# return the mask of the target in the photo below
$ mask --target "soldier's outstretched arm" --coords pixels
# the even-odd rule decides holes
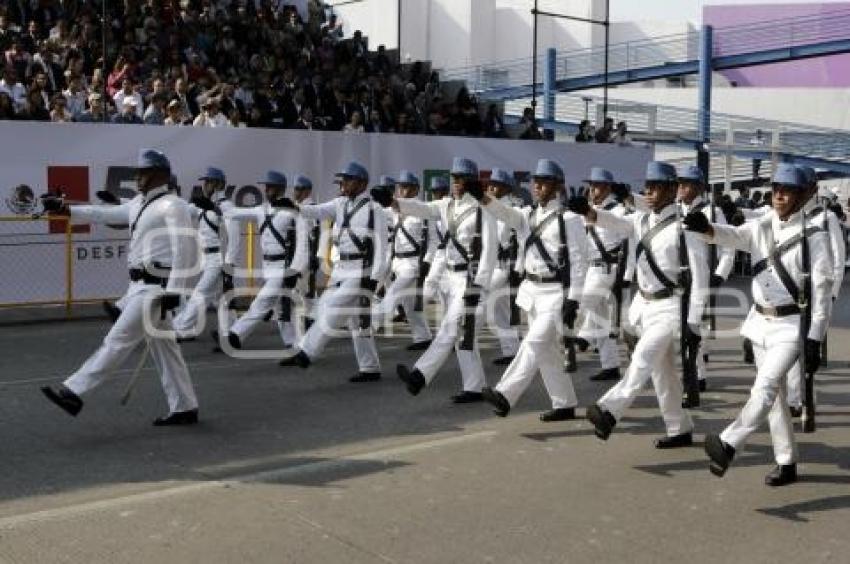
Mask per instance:
[[[708,300],[709,284],[710,278],[708,246],[705,239],[692,232],[685,232],[685,238],[691,277],[691,283],[687,323],[692,326],[697,326],[701,324],[704,310]]]
[[[482,211],[482,248],[481,257],[477,273],[473,283],[482,287],[489,287],[493,272],[498,261],[498,238],[496,221],[490,216]]]
[[[829,233],[831,254],[833,266],[833,282],[832,295],[833,299],[837,299],[843,282],[845,268],[846,246],[844,235],[839,219],[832,211],[825,209],[823,213],[827,214],[827,224]]]
[[[715,274],[725,280],[728,278],[734,265],[735,251],[733,248],[727,247],[722,247],[717,250],[718,262],[714,274]],[[724,214],[721,212],[715,214],[715,225],[728,225]]]
[[[808,237],[808,242],[810,251],[812,295],[811,304],[811,323],[808,338],[822,342],[827,331],[832,301],[833,279],[832,260],[829,253],[828,233],[819,231]]]
[[[337,203],[338,197],[327,202],[319,204],[310,204],[298,206],[298,213],[307,219],[324,220],[334,220],[336,216],[338,201]]]
[[[513,229],[520,231],[527,225],[527,219],[520,209],[506,205],[496,198],[491,198],[487,197],[482,200],[482,208],[498,220],[504,223]]]
[[[193,236],[194,232],[189,207],[181,200],[170,202],[164,209],[164,219],[169,232],[170,243],[172,248],[172,274],[169,279],[165,292],[177,294],[186,293],[191,289],[190,281],[197,272],[198,258]]]
[[[372,280],[378,281],[383,280],[387,273],[389,266],[388,236],[387,219],[386,214],[380,212],[382,210],[373,203],[368,204],[375,206],[373,238],[374,238],[374,256],[372,270],[370,276]]]
[[[302,274],[307,271],[309,263],[309,236],[310,228],[307,220],[299,215],[295,217],[296,241],[295,251],[290,265],[288,275]]]
[[[565,217],[567,232],[568,249],[570,264],[570,283],[568,299],[580,301],[583,291],[584,282],[587,271],[587,248],[588,244],[586,232],[583,221],[580,216],[567,213]]]
[[[623,217],[609,211],[598,209],[595,213],[588,217],[588,221],[597,225],[605,229],[608,229],[624,237],[632,236],[636,232],[635,225],[636,218],[642,217],[638,213]],[[591,217],[595,214],[595,218]]]
[[[441,217],[441,203],[445,200],[440,200],[433,202],[424,202],[410,198],[404,198],[395,200],[398,206],[399,211],[404,214],[430,220],[439,220]]]
[[[83,222],[102,224],[129,224],[129,202],[117,205],[73,205],[69,206],[70,215],[72,220],[79,220]]]

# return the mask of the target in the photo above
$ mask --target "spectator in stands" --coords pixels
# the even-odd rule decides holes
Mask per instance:
[[[614,119],[609,117],[604,119],[604,123],[602,128],[597,130],[595,134],[595,141],[598,143],[610,143],[613,141],[614,125]]]
[[[488,107],[487,113],[484,119],[483,130],[483,136],[491,138],[502,138],[506,137],[506,134],[503,121],[499,113],[497,105],[491,103]]]
[[[612,138],[612,142],[620,146],[628,146],[632,144],[631,138],[628,134],[627,125],[625,121],[619,121],[617,127]]]
[[[112,122],[118,124],[143,124],[142,118],[138,116],[137,105],[137,101],[133,96],[128,96],[123,99],[123,101],[120,112],[113,116]]]
[[[105,115],[104,110],[103,98],[100,92],[92,92],[88,97],[88,104],[89,108],[81,113],[77,118],[77,122],[99,122],[110,121],[108,115]]]
[[[68,86],[62,93],[66,99],[67,109],[75,119],[84,111],[87,98],[87,92],[82,88],[79,76],[71,74],[67,80]]]
[[[537,125],[537,121],[532,108],[528,107],[523,110],[523,115],[519,123],[522,129],[521,133],[519,135],[519,139],[528,140],[537,140],[542,139],[542,133]]]
[[[113,95],[113,100],[115,104],[116,108],[124,108],[126,100],[131,99],[133,100],[133,107],[141,121],[144,115],[142,97],[137,90],[136,86],[131,78],[124,78],[122,82],[122,88]]]
[[[349,133],[364,133],[365,129],[362,122],[362,116],[360,112],[355,110],[351,113],[351,118],[348,124],[347,123],[342,131]]]
[[[181,103],[178,99],[172,99],[167,106],[167,112],[168,116],[164,119],[163,124],[166,125],[176,125],[178,126],[185,125],[185,121],[183,115],[183,107]]]
[[[54,122],[73,122],[73,115],[67,110],[67,100],[62,94],[58,94],[53,97],[51,104],[50,119]]]
[[[12,120],[16,119],[16,114],[13,101],[10,95],[6,91],[0,90],[0,120]]]
[[[752,196],[749,203],[749,207],[754,209],[762,206],[762,193],[756,190],[752,194]]]
[[[593,142],[595,139],[594,132],[589,120],[586,119],[581,121],[577,135],[575,137],[575,141],[580,143],[587,142]]]
[[[144,114],[143,120],[146,125],[163,125],[166,118],[166,111],[167,95],[163,90],[151,97],[151,102]]]
[[[197,116],[193,122],[193,126],[198,127],[209,127],[213,128],[230,127],[230,123],[225,115],[221,113],[219,101],[217,97],[211,97],[204,100],[201,104],[201,113]]]
[[[35,89],[30,91],[27,95],[25,106],[23,110],[19,113],[19,117],[24,120],[39,121],[50,121],[51,117],[49,112],[46,108],[43,95],[41,90]]]
[[[369,120],[365,127],[366,132],[371,133],[384,133],[388,131],[381,120],[380,113],[376,110],[372,110],[369,113]]]

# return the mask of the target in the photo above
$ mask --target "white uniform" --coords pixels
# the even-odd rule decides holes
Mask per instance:
[[[419,343],[430,341],[432,337],[431,331],[423,311],[416,311],[415,306],[418,279],[420,272],[420,257],[425,264],[432,262],[438,243],[434,226],[435,222],[403,214],[393,213],[392,244],[390,254],[392,274],[396,277],[387,287],[383,300],[376,306],[374,323],[381,325],[388,316],[392,315],[398,305],[402,306],[412,331],[413,343]]]
[[[704,197],[700,195],[693,200],[690,205],[681,203],[683,217],[692,211],[701,211],[711,221],[719,225],[728,225],[724,213],[715,205],[712,216],[711,203],[706,201]],[[734,265],[735,251],[730,248],[715,247],[716,261],[714,271],[710,273],[720,277],[724,280],[728,278]],[[706,323],[702,331],[703,338],[698,349],[696,362],[698,379],[705,380],[707,373],[705,359],[705,355],[709,354],[709,345],[708,341],[709,331]],[[708,247],[709,259],[713,248]]]
[[[307,272],[299,278],[296,288],[304,300],[304,311],[305,317],[312,318],[317,292],[318,279],[323,255],[322,240],[322,230],[320,221],[305,219],[305,223],[309,231],[308,242],[308,263]],[[299,205],[311,205],[315,203],[313,199],[309,197],[301,201]]]
[[[173,321],[178,337],[197,336],[203,329],[203,323],[199,323],[199,318],[205,314],[206,308],[217,303],[223,292],[223,281],[222,270],[224,264],[234,265],[235,257],[231,254],[238,246],[239,230],[221,216],[234,208],[233,203],[225,197],[223,191],[217,191],[211,198],[222,214],[209,210],[204,210],[190,203],[189,210],[197,226],[203,258],[202,273],[189,300]],[[226,315],[219,319],[218,326],[219,333],[225,334],[232,320]],[[223,307],[221,311],[229,311]]]
[[[527,207],[519,209],[506,206],[500,201],[493,199],[486,207],[487,211],[518,232],[520,254],[517,261],[517,271],[526,275],[518,290],[516,304],[528,314],[529,329],[514,359],[495,388],[513,407],[539,370],[555,409],[576,407],[577,401],[571,377],[564,369],[564,346],[560,339],[563,335],[562,310],[564,299],[580,301],[586,271],[585,252],[586,246],[584,226],[581,217],[571,212],[565,212],[557,200],[550,201],[546,206]],[[540,251],[541,244],[553,263],[566,259],[569,263],[569,287],[566,291],[556,272]],[[560,235],[563,226],[565,241]]]
[[[623,218],[602,210],[596,212],[598,226],[618,232],[623,236],[633,235],[646,246],[644,238],[649,231],[663,222],[667,226],[660,229],[637,258],[636,265],[638,290],[629,309],[629,324],[638,331],[640,337],[634,351],[625,377],[608,391],[597,403],[619,420],[651,376],[668,436],[675,436],[693,431],[693,423],[689,415],[682,407],[682,383],[674,362],[675,341],[679,331],[681,316],[679,294],[668,287],[678,279],[680,273],[679,234],[675,220],[676,210],[674,203],[657,213],[636,212]],[[694,328],[701,324],[708,288],[707,245],[691,233],[684,233],[692,280],[687,323]],[[660,280],[650,266],[648,250],[667,281]]]
[[[249,310],[229,329],[243,342],[267,316],[268,312],[279,308],[285,293],[291,295],[296,291],[293,285],[285,290],[285,281],[301,275],[306,271],[308,264],[308,227],[305,221],[292,210],[276,208],[266,203],[252,208],[240,208],[232,207],[224,217],[229,221],[240,222],[251,221],[260,226],[264,284],[252,302]],[[294,313],[289,320],[278,320],[278,326],[284,346],[288,348],[294,345],[296,340],[296,325],[292,320]],[[290,298],[293,312],[297,301]]]
[[[187,278],[196,273],[197,257],[191,243],[194,233],[188,205],[176,195],[169,194],[165,185],[120,205],[70,206],[71,218],[76,221],[110,224],[130,224],[128,263],[132,275],[147,271],[148,282],[143,279],[131,282],[123,303],[121,314],[97,351],[63,384],[77,395],[81,395],[100,385],[111,373],[118,369],[143,340],[147,342],[153,361],[158,370],[171,414],[196,409],[198,405],[189,372],[172,333],[149,334],[146,320],[152,322],[159,330],[170,329],[170,321],[160,319],[159,302],[155,298],[162,293],[163,287],[149,276],[168,277],[164,290],[169,293],[182,294],[187,293]],[[161,270],[170,267],[171,275]]]
[[[339,255],[327,287],[316,306],[314,317],[315,321],[299,343],[299,348],[311,359],[315,359],[342,324],[346,323],[351,334],[360,372],[365,373],[380,372],[380,365],[371,327],[361,328],[359,300],[364,295],[361,289],[361,280],[365,277],[375,280],[382,280],[386,274],[388,263],[387,259],[386,218],[383,208],[370,200],[366,191],[352,199],[339,197],[322,204],[300,206],[300,213],[306,219],[321,220],[334,219],[333,236]],[[366,257],[364,245],[371,244],[371,257]]]
[[[481,214],[481,252],[480,261],[471,282],[482,289],[483,294],[475,313],[475,341],[471,351],[460,348],[460,328],[465,308],[463,298],[470,280],[469,264],[450,236],[446,246],[446,289],[447,307],[436,336],[427,350],[419,359],[415,365],[429,384],[455,347],[463,382],[463,391],[480,393],[486,382],[480,356],[477,337],[483,318],[486,290],[489,286],[497,259],[496,223],[493,218],[483,212],[475,199],[467,193],[460,200],[449,198],[427,203],[411,199],[397,200],[401,213],[431,220],[439,220],[448,229],[455,224],[454,237],[470,258],[471,243],[478,234],[476,230],[477,214]]]
[[[741,334],[752,341],[758,373],[749,399],[736,420],[721,433],[721,440],[738,450],[767,418],[769,423],[776,461],[780,466],[796,463],[797,451],[786,396],[786,375],[796,361],[799,353],[799,314],[775,315],[758,313],[757,308],[795,308],[796,302],[780,278],[777,267],[768,262],[753,278],[752,292],[755,303],[742,327]],[[761,219],[736,227],[715,225],[713,242],[749,252],[755,266],[800,233],[800,212],[794,214],[786,221],[782,222],[772,210]],[[811,324],[808,337],[819,341],[823,339],[828,326],[833,278],[827,235],[822,229],[814,228],[808,237],[811,265],[812,298],[811,303]],[[802,282],[801,259],[801,245],[793,243],[779,260],[798,289]]]
[[[807,218],[806,223],[807,228],[814,226],[821,227],[828,235],[827,240],[828,256],[831,260],[833,283],[830,293],[833,303],[838,298],[843,280],[845,268],[844,263],[846,248],[842,227],[839,218],[831,211],[811,201],[806,207]],[[803,385],[804,377],[801,366],[798,361],[788,373],[787,392],[787,400],[790,407],[802,407],[803,401]]]
[[[432,260],[430,269],[423,285],[423,292],[425,301],[438,300],[445,311],[448,301],[448,280],[446,276],[446,247],[448,243],[448,239],[446,235],[446,229],[441,220],[432,220],[436,243],[436,248]]]
[[[616,335],[613,335],[612,320],[613,308],[617,307],[611,291],[616,278],[620,253],[630,251],[623,245],[628,239],[617,233],[602,227],[588,224],[586,228],[587,232],[587,274],[584,282],[581,306],[585,318],[576,336],[584,339],[599,350],[601,368],[605,370],[619,367],[619,356]],[[619,217],[625,217],[627,209],[610,196],[594,209],[608,211]]]
[[[487,319],[489,328],[499,339],[502,357],[512,357],[516,355],[519,348],[519,337],[517,328],[510,323],[511,305],[512,300],[510,284],[511,262],[510,257],[512,245],[517,245],[515,230],[503,221],[497,221],[498,261],[494,270],[489,290],[490,299],[487,305]],[[514,198],[508,194],[499,199],[504,206],[514,206]]]

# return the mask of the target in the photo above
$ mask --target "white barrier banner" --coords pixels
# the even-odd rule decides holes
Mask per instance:
[[[262,195],[256,184],[270,168],[284,172],[290,177],[299,172],[314,180],[314,200],[323,201],[337,196],[332,175],[351,159],[366,165],[373,179],[382,174],[396,175],[400,169],[412,170],[426,182],[434,175],[446,173],[455,155],[475,159],[484,174],[493,166],[515,171],[522,186],[539,158],[552,158],[564,167],[568,186],[579,186],[592,166],[605,166],[622,182],[639,185],[652,154],[650,148],[592,144],[564,144],[548,142],[406,135],[247,129],[198,129],[183,127],[0,122],[0,135],[6,141],[0,160],[0,217],[25,217],[34,211],[39,195],[62,188],[72,201],[97,203],[96,191],[106,189],[125,197],[133,197],[134,168],[140,148],[158,148],[168,156],[185,198],[189,197],[207,165],[224,169],[238,205],[254,205]],[[0,304],[64,300],[66,295],[65,227],[57,222],[0,222],[0,261],[4,272],[0,286]],[[121,295],[126,287],[126,232],[101,226],[76,226],[71,250],[74,300],[93,299]]]

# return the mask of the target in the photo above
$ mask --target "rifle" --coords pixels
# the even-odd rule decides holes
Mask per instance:
[[[625,239],[621,242],[618,257],[614,282],[612,288],[612,292],[615,302],[614,307],[612,328],[609,337],[613,339],[619,339],[622,321],[623,286],[626,267],[629,249],[628,246],[628,239]]]
[[[475,231],[470,246],[470,259],[467,271],[467,280],[464,298],[464,303],[465,309],[463,323],[463,334],[459,349],[469,351],[474,350],[475,340],[476,310],[479,302],[480,304],[480,294],[477,302],[474,307],[470,307],[467,303],[467,296],[472,295],[473,283],[477,271],[482,250],[482,216],[483,212],[480,208],[475,211],[476,217]]]
[[[429,225],[428,220],[422,220],[422,237],[420,241],[420,250],[418,259],[419,263],[418,273],[415,285],[416,293],[414,301],[414,311],[421,312],[424,310],[424,283],[428,273],[425,266],[425,258],[429,241]]]
[[[509,326],[519,326],[521,322],[521,315],[519,306],[516,303],[516,299],[518,288],[521,282],[521,276],[515,271],[515,267],[518,257],[518,242],[516,232],[512,231],[509,250],[508,261],[509,304],[510,308]]]
[[[804,378],[804,391],[802,421],[802,429],[804,433],[813,433],[816,429],[816,415],[814,391],[814,369],[810,369],[806,360],[806,343],[811,323],[811,313],[810,309],[811,297],[811,281],[809,247],[805,229],[805,212],[802,208],[800,212],[801,233],[802,283],[798,296],[798,306],[800,310],[799,353],[799,359]]]
[[[688,323],[689,303],[692,279],[688,261],[684,231],[682,227],[680,204],[676,201],[675,205],[678,239],[678,249],[680,264],[680,270],[679,283],[682,290],[680,306],[680,354],[683,373],[683,385],[686,396],[686,400],[689,407],[696,407],[700,405],[699,388],[696,365],[697,350],[692,350],[692,345],[687,336],[689,330]]]

